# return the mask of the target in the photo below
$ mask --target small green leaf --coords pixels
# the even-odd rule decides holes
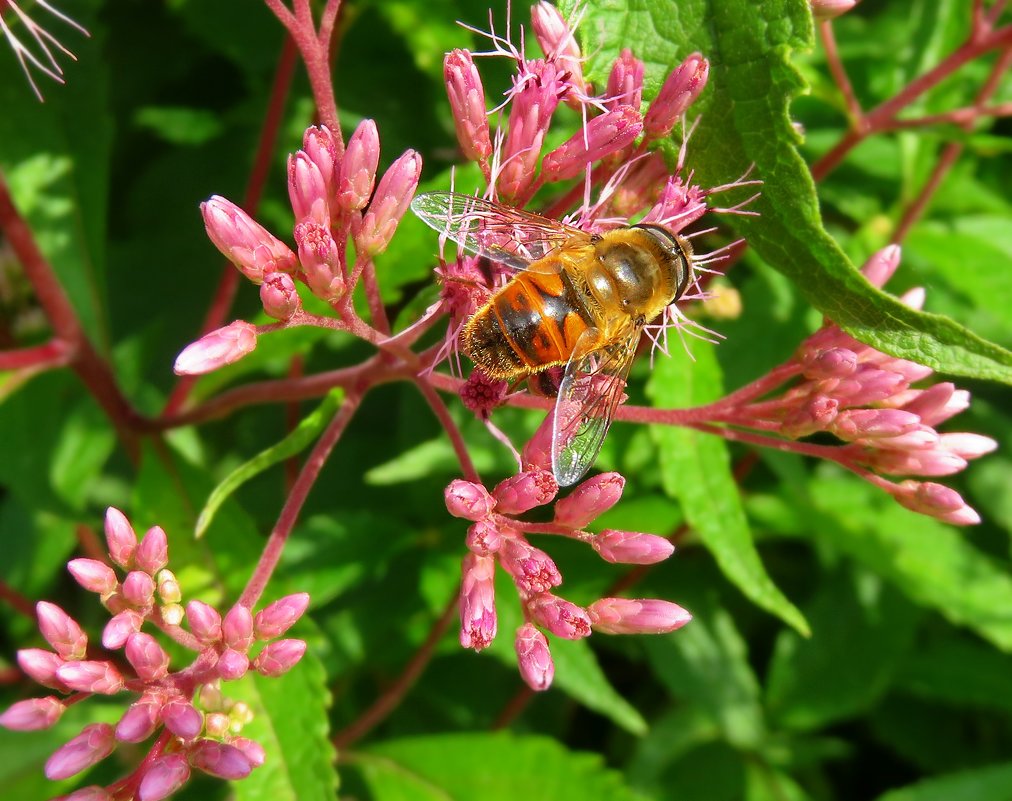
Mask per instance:
[[[316,409],[299,423],[294,430],[278,443],[263,451],[235,469],[213,490],[198,517],[194,535],[199,538],[205,533],[222,503],[247,481],[274,465],[300,452],[313,441],[333,417],[343,398],[344,391],[339,388],[330,391]]]
[[[217,113],[206,109],[162,106],[147,106],[137,109],[134,117],[136,124],[149,129],[156,135],[170,143],[178,145],[200,145],[220,135],[224,127]]]
[[[1012,695],[1008,691],[1009,678],[1012,674],[1012,655],[998,652],[979,641],[953,632],[953,636],[930,644],[920,650],[909,654],[896,675],[896,684],[917,697],[936,700],[952,706],[964,705],[986,710],[1000,709],[1012,714]]]
[[[731,470],[730,459],[725,443],[719,437],[684,428],[654,426],[652,430],[658,449],[664,490],[681,503],[687,520],[701,541],[714,556],[725,575],[754,603],[776,615],[807,637],[809,628],[802,614],[778,589],[765,571],[754,544]],[[688,407],[712,401],[722,394],[720,369],[711,344],[692,342],[693,362],[682,351],[673,351],[672,357],[658,360],[647,387],[647,393],[655,406]]]
[[[527,736],[520,737],[504,732],[493,734],[459,734],[412,738],[385,742],[349,756],[349,760],[361,773],[374,801],[447,801],[451,799],[479,799],[483,801],[541,801],[644,801],[643,797],[624,785],[619,774],[605,767],[600,756],[568,751],[551,738]]]
[[[233,785],[234,796],[241,801],[268,799],[275,801],[331,801],[336,795],[338,779],[334,764],[336,755],[329,738],[328,708],[331,702],[323,667],[312,652],[308,652],[293,669],[278,678],[267,678],[251,672],[240,682],[228,685],[227,694],[249,704],[254,713],[253,721],[243,729],[243,735],[261,743],[268,755],[267,761],[244,780]]]
[[[885,793],[876,801],[1008,801],[1012,796],[1012,762],[969,770],[923,781],[913,785]]]

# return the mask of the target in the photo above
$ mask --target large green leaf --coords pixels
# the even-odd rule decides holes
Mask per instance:
[[[809,628],[802,614],[776,587],[766,572],[756,550],[731,469],[730,458],[724,441],[716,436],[685,428],[655,426],[653,430],[665,491],[681,503],[686,519],[702,543],[711,551],[725,575],[754,603],[778,616],[806,636]],[[682,351],[673,351],[671,358],[659,359],[649,381],[647,392],[655,406],[686,407],[710,402],[721,395],[721,376],[712,345],[695,341],[692,345],[693,362]]]
[[[897,790],[891,791],[879,797],[878,801],[1006,801],[1012,797],[1012,763],[1005,763],[926,780],[917,784]]]
[[[688,164],[701,186],[724,185],[753,165],[763,184],[761,197],[749,207],[759,215],[729,217],[729,222],[763,259],[793,280],[811,304],[857,338],[881,350],[953,374],[995,379],[1012,383],[1012,353],[980,337],[947,317],[913,311],[866,282],[822,225],[814,183],[797,149],[798,137],[791,124],[790,103],[804,87],[790,60],[793,52],[813,46],[812,25],[808,4],[799,0],[776,0],[760,3],[749,0],[689,0],[676,4],[662,0],[601,0],[594,4],[584,23],[585,52],[593,53],[589,73],[603,86],[612,60],[623,47],[645,60],[655,86],[662,75],[695,49],[701,51],[711,62],[710,81],[696,109],[703,116],[689,146]],[[732,202],[742,199],[745,193],[725,196]]]
[[[517,737],[507,733],[487,734],[476,733],[423,737],[391,741],[374,746],[349,758],[360,771],[375,801],[440,801],[480,799],[487,801],[642,801],[642,797],[625,786],[618,774],[606,768],[600,755],[569,752],[552,739],[541,737]]]

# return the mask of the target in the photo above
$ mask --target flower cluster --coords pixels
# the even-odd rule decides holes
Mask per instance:
[[[308,594],[286,596],[255,613],[245,606],[235,605],[223,616],[207,604],[192,600],[183,607],[179,585],[168,566],[167,536],[160,527],[152,527],[139,541],[124,514],[110,507],[104,522],[109,558],[124,574],[121,579],[107,562],[86,558],[72,559],[67,568],[84,589],[96,593],[112,615],[102,632],[101,645],[109,651],[121,650],[130,671],[125,671],[122,660],[91,657],[87,635],[73,618],[54,603],[40,602],[37,606],[39,629],[52,650],[33,648],[18,651],[18,664],[33,680],[59,694],[17,702],[0,716],[0,725],[13,730],[36,730],[52,726],[69,706],[93,694],[112,695],[128,691],[136,696],[116,725],[93,723],[50,756],[44,770],[51,781],[73,777],[110,755],[118,743],[140,743],[158,735],[138,770],[106,788],[90,787],[78,792],[91,801],[109,801],[116,797],[135,797],[141,801],[157,801],[171,794],[189,779],[191,767],[224,779],[242,779],[265,760],[262,745],[239,734],[252,715],[247,705],[223,697],[220,682],[238,679],[251,669],[265,676],[280,676],[296,664],[305,652],[305,641],[279,638],[298,620],[308,606]],[[172,672],[169,656],[155,637],[141,629],[147,622],[198,653],[190,666]],[[186,618],[189,634],[178,626]]]
[[[931,377],[932,369],[912,361],[892,357],[852,338],[829,320],[822,327],[802,343],[791,360],[770,373],[781,383],[787,379],[800,379],[779,396],[744,404],[739,401],[732,411],[718,416],[725,422],[773,431],[795,439],[826,431],[845,443],[833,449],[832,458],[883,488],[905,507],[956,525],[978,524],[980,518],[955,490],[934,482],[907,479],[895,484],[882,476],[942,477],[964,470],[968,461],[990,452],[998,446],[992,438],[972,433],[938,433],[936,427],[969,406],[970,395],[947,381],[921,388],[912,386]],[[863,268],[864,275],[876,286],[882,287],[900,265],[900,246],[892,245],[875,254]],[[926,296],[922,288],[914,288],[900,298],[908,306],[920,309]]]
[[[602,473],[581,483],[566,497],[555,501],[559,489],[551,473],[547,454],[552,430],[550,417],[523,450],[524,470],[498,484],[490,491],[480,484],[458,479],[449,484],[444,495],[448,511],[454,516],[472,521],[467,533],[468,554],[463,561],[460,600],[461,646],[479,651],[488,646],[497,634],[494,586],[496,565],[510,576],[519,595],[526,622],[516,632],[515,645],[521,677],[533,690],[546,690],[553,680],[554,666],[543,629],[563,639],[580,639],[595,631],[614,634],[671,632],[691,620],[689,613],[674,603],[656,599],[601,598],[584,608],[553,593],[562,583],[562,576],[550,555],[528,542],[529,533],[563,536],[589,544],[607,562],[643,565],[664,561],[675,549],[669,540],[650,534],[610,529],[594,534],[583,529],[619,501],[626,481],[617,472]],[[522,521],[521,516],[535,508],[555,502],[550,523]]]
[[[323,321],[305,314],[296,284],[303,284],[312,294],[328,303],[346,322],[355,316],[349,297],[365,272],[372,269],[372,258],[386,249],[418,185],[422,158],[412,149],[399,156],[376,183],[380,149],[378,132],[374,122],[368,119],[361,122],[344,147],[326,126],[313,126],[305,131],[302,149],[288,157],[288,192],[295,219],[294,231],[295,251],[255,221],[235,203],[216,195],[200,205],[208,236],[218,249],[252,282],[259,286],[263,310],[282,325]],[[178,375],[203,374],[240,359],[256,348],[257,334],[278,325],[259,328],[245,321],[236,321],[202,337],[181,351],[173,367]],[[354,245],[355,259],[349,264],[349,242]]]

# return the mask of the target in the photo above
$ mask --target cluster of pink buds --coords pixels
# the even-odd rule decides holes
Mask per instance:
[[[460,48],[445,55],[444,74],[461,154],[479,166],[486,180],[485,198],[522,209],[534,196],[552,198],[536,211],[589,232],[600,233],[638,221],[656,223],[678,234],[708,211],[739,213],[752,197],[726,209],[707,203],[713,194],[754,183],[743,176],[731,184],[705,189],[682,177],[688,133],[683,122],[687,111],[707,85],[709,63],[700,53],[691,54],[666,77],[656,97],[642,110],[645,64],[627,49],[615,60],[606,85],[598,94],[582,73],[583,58],[572,26],[551,3],[539,2],[532,9],[532,27],[544,57],[531,59],[507,37],[495,32],[474,31],[490,41],[492,50],[473,54]],[[450,312],[449,330],[439,358],[454,355],[462,325],[510,273],[479,263],[468,255],[441,266],[444,309]],[[504,101],[490,112],[476,57],[499,56],[509,59],[517,69]],[[553,121],[556,110],[564,103],[578,110],[585,124],[560,145],[545,153]],[[673,173],[655,146],[681,124],[682,151]],[[695,267],[723,257],[715,253],[693,257]],[[676,312],[664,321],[680,325],[689,322]],[[498,111],[499,127],[490,130],[489,115]],[[698,284],[682,298],[703,297]],[[489,405],[467,401],[484,416]]]
[[[826,431],[845,443],[828,455],[890,493],[902,506],[956,525],[976,524],[980,519],[955,490],[934,482],[909,479],[896,483],[882,476],[942,477],[962,471],[969,461],[992,451],[998,446],[992,438],[972,433],[938,433],[936,427],[969,406],[970,394],[945,381],[921,388],[912,386],[929,378],[933,370],[915,362],[890,356],[852,338],[829,320],[802,343],[792,360],[770,372],[778,385],[788,379],[801,379],[779,396],[747,404],[739,403],[720,419],[725,422],[778,432],[794,439]],[[862,269],[866,278],[881,288],[899,266],[900,247],[892,245],[875,254]],[[923,288],[911,289],[900,300],[912,308],[920,308],[926,298]],[[762,378],[753,387],[767,388]]]
[[[521,677],[535,691],[549,688],[555,671],[544,630],[562,639],[581,639],[595,631],[614,634],[671,632],[691,620],[689,613],[674,603],[656,599],[600,598],[584,608],[554,593],[563,578],[549,554],[528,542],[530,533],[563,536],[588,544],[607,562],[643,565],[661,562],[674,552],[670,540],[651,534],[610,529],[594,534],[583,529],[619,501],[626,480],[617,473],[602,473],[581,483],[566,497],[555,501],[559,489],[546,463],[546,444],[551,435],[551,420],[535,434],[523,453],[526,469],[496,485],[490,492],[480,484],[464,480],[451,481],[445,492],[446,508],[454,516],[472,521],[467,533],[468,555],[463,559],[460,601],[460,643],[478,652],[489,645],[497,633],[494,587],[496,565],[510,575],[519,596],[526,622],[516,632],[515,645]],[[552,522],[542,523],[523,521],[519,516],[554,501]]]
[[[108,652],[122,650],[122,658],[96,658],[80,625],[60,607],[44,601],[36,605],[40,632],[52,650],[33,648],[18,651],[18,663],[29,677],[58,694],[16,702],[0,716],[0,726],[21,731],[48,728],[57,722],[67,707],[92,695],[132,694],[135,698],[116,724],[91,723],[50,757],[44,769],[49,780],[61,780],[77,775],[110,755],[119,743],[140,743],[155,737],[147,756],[133,773],[104,788],[91,786],[69,797],[100,801],[129,797],[144,801],[157,801],[173,793],[189,779],[191,767],[224,779],[241,779],[265,761],[263,747],[239,734],[252,715],[247,705],[222,697],[220,682],[241,678],[250,668],[265,676],[279,676],[294,666],[305,652],[305,641],[279,638],[301,617],[309,602],[308,594],[289,595],[253,614],[249,608],[236,604],[223,616],[207,604],[192,600],[183,608],[179,584],[169,569],[166,533],[154,526],[139,540],[124,514],[110,507],[106,515],[105,530],[110,562],[124,572],[122,579],[112,565],[95,559],[75,558],[67,567],[81,587],[97,594],[112,616],[102,632],[101,643]],[[153,635],[141,630],[146,623],[198,653],[189,666],[172,672],[168,654]],[[190,632],[180,627],[185,617]]]
[[[228,199],[215,195],[200,205],[209,239],[248,279],[258,286],[264,311],[279,323],[259,328],[241,320],[211,332],[182,350],[175,363],[175,373],[184,375],[205,373],[240,359],[256,348],[256,334],[282,326],[317,321],[304,314],[297,284],[331,305],[340,316],[350,318],[354,313],[349,299],[365,270],[372,268],[372,258],[386,249],[416,190],[421,170],[421,157],[413,150],[405,151],[376,182],[380,148],[377,129],[372,119],[362,121],[345,146],[326,126],[313,126],[305,131],[302,149],[288,157],[288,190],[295,221],[294,230],[295,252]],[[355,259],[349,264],[349,242],[354,244]]]

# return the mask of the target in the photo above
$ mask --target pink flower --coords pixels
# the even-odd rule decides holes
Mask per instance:
[[[225,643],[230,647],[240,651],[248,650],[254,639],[254,623],[252,614],[249,608],[240,604],[236,604],[226,614],[222,623],[222,632]]]
[[[444,60],[444,75],[457,135],[464,157],[471,161],[482,163],[486,162],[492,151],[483,85],[480,76],[468,51],[457,49],[447,54]]]
[[[554,522],[580,529],[587,525],[616,504],[620,500],[625,484],[625,478],[615,471],[597,475],[581,483],[566,497],[556,502]]]
[[[70,560],[67,565],[68,569],[80,586],[89,591],[104,596],[113,592],[118,584],[115,572],[106,564],[97,560],[84,558]]]
[[[627,48],[622,50],[619,57],[615,62],[609,77],[606,93],[608,107],[614,109],[621,105],[628,105],[637,110],[641,106],[644,71],[644,63],[633,56],[632,51]]]
[[[105,648],[116,649],[123,647],[129,637],[140,630],[144,620],[144,615],[133,609],[125,609],[112,617],[104,627],[102,635],[102,643]]]
[[[386,249],[400,220],[406,212],[417,187],[421,172],[422,160],[419,154],[409,149],[391,165],[380,180],[371,203],[363,216],[361,229],[356,238],[356,245],[362,255],[373,256]]]
[[[235,780],[245,778],[252,770],[253,764],[243,751],[231,745],[207,740],[200,740],[189,752],[189,761],[193,766],[210,775],[229,780]]]
[[[197,711],[191,703],[180,697],[169,699],[161,708],[161,719],[164,724],[172,733],[185,740],[190,740],[196,737],[202,731],[203,723],[201,713]]]
[[[674,547],[670,541],[659,536],[637,532],[633,532],[607,529],[589,541],[596,551],[607,561],[615,563],[634,564],[654,564],[668,558],[674,551]]]
[[[237,361],[256,349],[256,326],[241,320],[237,320],[208,334],[188,346],[177,356],[174,366],[174,372],[178,375],[198,375],[210,372]]]
[[[603,598],[590,605],[588,611],[594,630],[612,634],[657,634],[671,632],[683,626],[691,620],[691,615],[681,607],[671,602],[655,599],[641,599]]]
[[[501,406],[505,399],[509,389],[508,381],[494,380],[485,375],[483,371],[476,368],[469,375],[459,392],[462,403],[468,409],[483,419],[488,419],[492,410]]]
[[[36,610],[40,632],[47,641],[64,660],[74,660],[82,658],[86,652],[88,640],[82,629],[69,615],[56,605],[48,602],[43,601],[36,604]]]
[[[546,592],[533,596],[529,603],[528,607],[535,621],[557,636],[566,639],[579,639],[589,636],[591,632],[591,620],[586,610],[570,602]]]
[[[462,479],[458,479],[451,482],[447,487],[444,494],[446,506],[450,514],[456,517],[476,521],[481,520],[489,515],[495,507],[496,501],[483,486]]]
[[[279,599],[255,614],[254,621],[254,631],[257,639],[268,639],[278,637],[285,633],[305,613],[310,600],[309,593],[296,593]]]
[[[62,701],[54,696],[48,696],[43,698],[32,698],[17,702],[10,707],[0,715],[0,726],[15,731],[30,731],[48,728],[58,721],[66,708]]]
[[[325,226],[330,225],[329,190],[323,174],[318,166],[305,152],[301,150],[288,158],[288,180],[289,196],[297,223],[309,221]]]
[[[134,743],[142,742],[153,734],[159,723],[164,699],[153,694],[146,694],[130,706],[120,719],[115,728],[115,738],[120,741]]]
[[[151,635],[139,632],[131,635],[126,641],[125,652],[127,659],[136,672],[139,678],[146,682],[154,682],[167,676],[170,658],[168,654]]]
[[[249,657],[245,651],[241,651],[231,648],[227,648],[222,651],[219,657],[216,667],[217,672],[220,677],[227,681],[237,680],[246,674],[250,665]]]
[[[69,778],[92,766],[112,753],[115,747],[115,742],[112,727],[104,723],[97,723],[86,726],[81,733],[56,751],[46,762],[45,773],[48,779],[55,781]]]
[[[367,205],[372,194],[379,158],[380,148],[377,127],[372,119],[364,119],[349,139],[340,168],[337,187],[337,203],[344,212],[358,211]]]
[[[268,643],[253,661],[253,669],[265,676],[276,677],[282,675],[291,669],[300,661],[306,650],[306,642],[299,639],[282,639]]]
[[[190,779],[190,768],[185,754],[176,752],[162,755],[151,762],[142,776],[137,795],[138,801],[160,801],[180,789]]]
[[[526,623],[518,629],[514,643],[518,659],[519,672],[525,683],[535,691],[544,691],[551,685],[554,675],[554,665],[545,636],[530,623]]]
[[[266,273],[260,289],[260,298],[265,312],[270,316],[281,321],[288,321],[301,307],[301,302],[293,280],[288,274],[277,272]]]
[[[57,676],[57,670],[65,664],[64,660],[57,654],[46,650],[34,649],[22,649],[17,652],[17,661],[22,670],[37,683],[43,686],[66,692],[70,690]]]
[[[496,510],[502,514],[515,515],[522,514],[538,506],[546,504],[553,499],[558,492],[558,486],[552,474],[545,470],[531,470],[522,472],[499,483],[492,491],[497,503]]]
[[[560,146],[546,155],[542,162],[542,176],[544,180],[553,181],[567,180],[578,176],[593,162],[619,151],[633,142],[644,128],[639,112],[631,106],[619,106],[604,114],[590,119],[585,127]]]
[[[130,604],[139,609],[145,609],[151,606],[154,600],[155,586],[154,579],[147,573],[141,570],[135,570],[128,573],[122,583],[123,598]]]
[[[208,604],[196,600],[189,602],[186,606],[186,616],[192,633],[205,644],[215,643],[222,638],[222,622],[219,613]]]
[[[496,635],[497,623],[494,596],[494,583],[495,561],[492,557],[471,553],[464,558],[462,566],[462,579],[459,608],[461,621],[460,642],[463,647],[479,651],[489,646]]]
[[[290,248],[253,220],[239,207],[225,198],[214,195],[200,206],[208,236],[221,253],[232,262],[248,279],[257,284],[262,283],[264,272],[292,272],[296,266],[296,259]]]
[[[81,692],[104,694],[115,694],[124,688],[124,678],[111,662],[92,660],[68,661],[58,669],[56,674],[60,681],[71,689]]]
[[[702,91],[707,82],[709,65],[707,60],[698,53],[694,53],[684,60],[680,66],[668,76],[656,98],[651,103],[643,122],[645,132],[649,138],[657,138],[667,136],[684,113]]]
[[[132,565],[133,556],[137,546],[137,538],[129,521],[123,513],[117,509],[109,507],[106,512],[104,529],[106,537],[109,555],[116,564],[125,569],[129,569]]]
[[[531,546],[524,540],[513,537],[508,537],[503,540],[498,556],[500,564],[513,578],[518,588],[527,596],[545,592],[563,582],[557,567],[548,554],[541,550]]]

